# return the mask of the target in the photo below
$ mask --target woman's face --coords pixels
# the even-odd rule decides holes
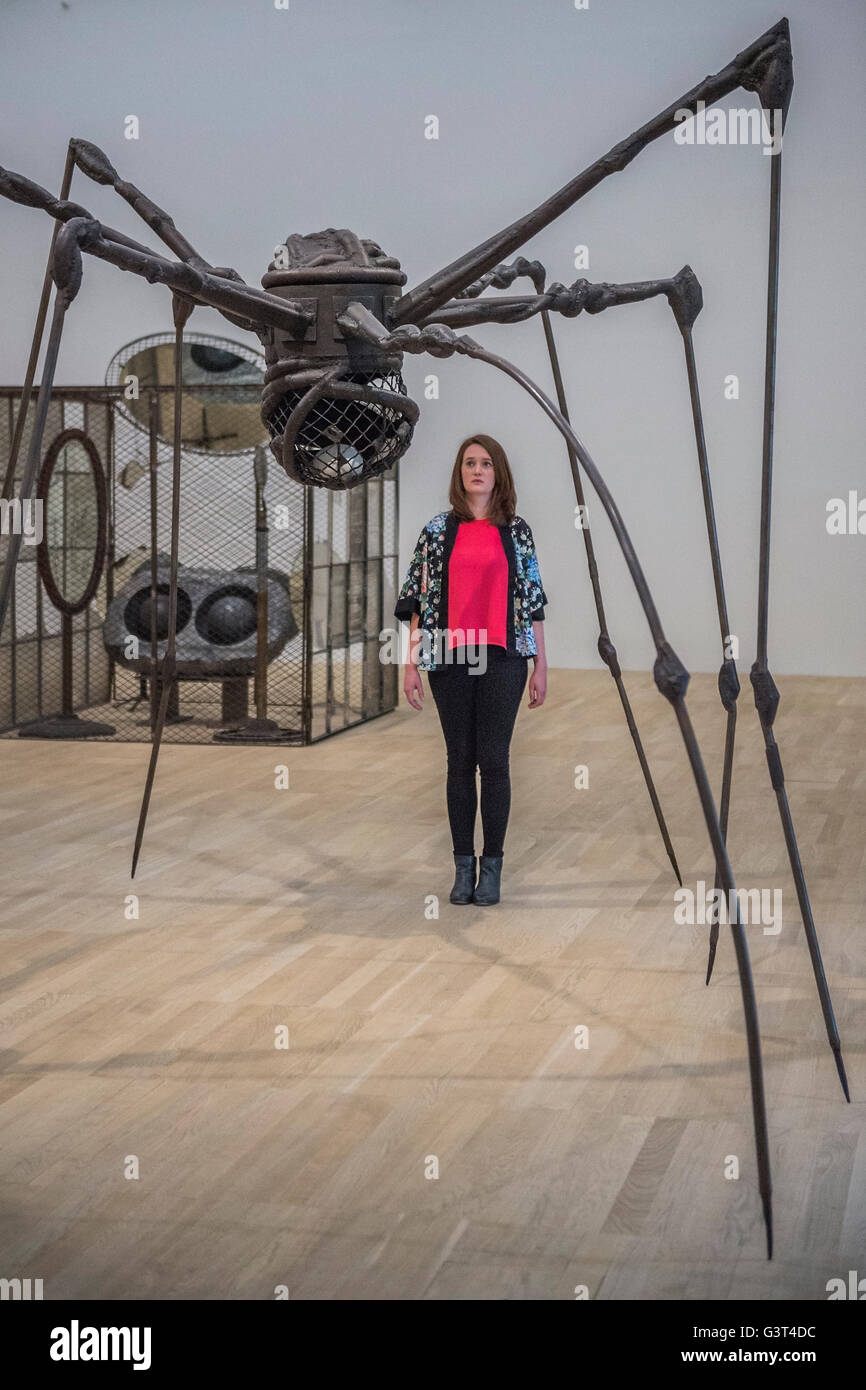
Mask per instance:
[[[493,462],[488,452],[480,444],[470,444],[464,451],[461,468],[463,486],[468,497],[481,501],[490,499],[495,483],[495,471]]]

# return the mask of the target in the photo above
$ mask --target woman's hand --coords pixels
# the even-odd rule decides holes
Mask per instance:
[[[537,708],[543,704],[546,696],[547,678],[547,666],[546,661],[539,661],[535,658],[535,665],[529,679],[530,709]]]
[[[533,620],[533,629],[536,645],[537,654],[531,658],[534,663],[534,669],[529,679],[530,709],[539,708],[544,702],[546,696],[547,676],[547,660],[545,648],[544,627],[544,620]]]
[[[408,657],[404,670],[403,690],[408,701],[413,708],[421,711],[424,697],[424,691],[419,671],[415,662],[415,657],[418,645],[417,636],[420,620],[418,612],[412,614],[410,625],[410,643]]]
[[[415,709],[422,710],[424,691],[420,673],[416,665],[410,661],[404,668],[403,690],[408,701]]]

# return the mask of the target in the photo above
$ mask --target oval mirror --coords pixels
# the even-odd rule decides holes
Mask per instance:
[[[69,429],[64,431],[54,439],[45,457],[39,481],[38,496],[42,512],[42,538],[36,551],[39,573],[51,602],[60,612],[71,616],[82,611],[94,596],[102,574],[106,545],[107,499],[104,473],[96,446],[82,430]]]

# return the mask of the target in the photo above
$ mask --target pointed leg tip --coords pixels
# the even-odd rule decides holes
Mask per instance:
[[[834,1056],[841,1085],[847,1102],[850,1103],[851,1099],[849,1089],[846,1072],[840,1049],[833,1048]]]
[[[764,1217],[767,1246],[767,1259],[771,1261],[773,1254],[773,1231],[772,1210],[769,1198],[763,1198]]]

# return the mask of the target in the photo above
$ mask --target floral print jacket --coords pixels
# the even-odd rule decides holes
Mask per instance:
[[[418,644],[416,661],[419,669],[436,670],[436,632],[447,627],[449,562],[460,522],[452,511],[438,513],[422,529],[394,610],[396,618],[409,619],[417,611],[422,638]],[[544,620],[544,606],[548,600],[543,588],[531,528],[522,517],[515,515],[510,523],[498,527],[508,563],[508,624],[507,649],[526,657],[538,655],[532,622]]]

